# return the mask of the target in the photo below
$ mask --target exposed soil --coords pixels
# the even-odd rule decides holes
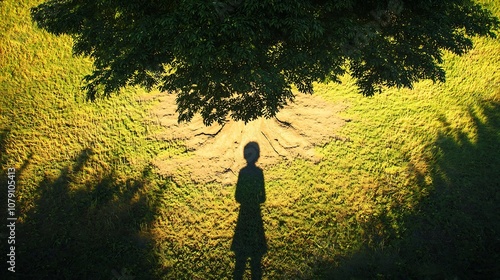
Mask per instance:
[[[292,160],[298,157],[317,162],[321,160],[314,148],[323,145],[334,138],[338,139],[335,133],[346,121],[338,116],[338,113],[346,108],[346,104],[335,104],[325,101],[320,97],[301,94],[297,95],[294,103],[281,110],[274,119],[258,119],[249,123],[230,121],[223,126],[217,124],[206,127],[199,116],[195,117],[190,123],[177,123],[175,95],[165,94],[158,97],[161,102],[152,111],[152,115],[165,129],[165,133],[157,137],[164,140],[183,140],[189,153],[185,155],[173,158],[159,157],[153,162],[163,175],[176,176],[180,174],[188,174],[193,181],[201,183],[215,181],[233,185],[236,181],[238,172],[246,163],[243,157],[243,147],[249,142],[253,141],[258,143],[260,148],[260,158],[256,164],[263,168],[275,164],[281,161]]]

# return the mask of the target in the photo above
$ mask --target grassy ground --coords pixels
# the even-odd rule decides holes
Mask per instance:
[[[500,278],[499,236],[500,134],[500,42],[490,39],[477,39],[475,49],[462,57],[446,56],[447,82],[443,84],[419,83],[414,90],[389,90],[372,98],[363,98],[356,93],[351,81],[346,77],[343,85],[318,85],[315,92],[329,101],[350,104],[342,116],[351,121],[341,130],[339,138],[316,150],[325,160],[316,164],[301,160],[285,162],[264,171],[267,201],[261,208],[268,249],[262,260],[265,279],[355,279],[376,278],[485,279]],[[184,153],[182,143],[159,141],[153,136],[165,132],[152,121],[149,112],[155,101],[140,89],[126,89],[120,96],[90,104],[85,102],[79,89],[81,77],[91,69],[90,60],[71,57],[71,39],[50,35],[36,28],[29,19],[29,8],[39,1],[0,1],[0,118],[1,184],[5,185],[7,168],[17,168],[16,276],[20,279],[123,279],[130,275],[140,279],[230,279],[234,269],[234,254],[230,250],[239,208],[234,198],[235,186],[197,185],[186,179],[174,182],[158,175],[150,163],[154,157]],[[495,11],[500,17],[500,4],[496,1],[482,1]],[[4,227],[2,244],[7,252]],[[6,202],[6,192],[1,193],[0,200]]]

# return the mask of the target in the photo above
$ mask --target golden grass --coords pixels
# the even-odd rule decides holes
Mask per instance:
[[[262,261],[267,279],[370,278],[395,278],[407,276],[418,278],[451,278],[468,273],[498,273],[498,253],[491,250],[498,232],[498,173],[498,162],[500,83],[500,43],[493,39],[476,39],[476,48],[462,57],[447,55],[444,66],[447,71],[447,83],[439,84],[422,81],[412,90],[389,89],[371,99],[358,95],[349,77],[343,77],[343,85],[316,85],[316,93],[330,102],[349,104],[341,117],[351,120],[339,133],[340,138],[316,149],[325,159],[317,164],[303,160],[283,162],[265,171],[267,202],[261,207],[269,250]],[[154,136],[164,132],[151,117],[149,111],[156,101],[141,89],[129,88],[116,97],[87,104],[80,89],[80,78],[91,70],[91,60],[71,56],[71,39],[65,36],[55,37],[35,27],[29,19],[29,8],[41,1],[1,1],[0,6],[0,138],[2,179],[6,168],[15,167],[18,172],[17,200],[19,221],[19,239],[18,265],[21,276],[44,278],[109,278],[124,268],[132,275],[142,279],[229,279],[234,268],[234,255],[229,249],[238,213],[238,205],[234,200],[234,188],[216,184],[196,185],[185,175],[185,180],[176,182],[158,175],[148,164],[156,157],[184,153],[182,143],[161,142]],[[499,16],[500,7],[497,1],[483,1]],[[421,243],[432,236],[437,242]]]

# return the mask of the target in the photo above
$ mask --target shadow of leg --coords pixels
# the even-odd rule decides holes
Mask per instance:
[[[262,256],[253,256],[250,263],[251,265],[251,274],[252,280],[261,280],[263,275],[263,272],[261,262]]]
[[[246,257],[245,257],[240,254],[236,254],[236,258],[235,267],[233,275],[234,276],[233,279],[236,280],[242,280],[245,269],[246,261]]]

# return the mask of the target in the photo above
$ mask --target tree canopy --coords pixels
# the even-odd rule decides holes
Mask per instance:
[[[32,17],[39,26],[54,34],[70,34],[74,39],[73,52],[93,58],[94,71],[84,78],[88,98],[92,100],[100,96],[107,96],[127,85],[138,85],[175,94],[180,121],[190,121],[195,114],[201,114],[206,125],[216,122],[223,123],[228,119],[250,121],[259,117],[272,117],[289,102],[294,101],[293,86],[303,93],[313,93],[313,82],[339,82],[339,77],[347,73],[354,78],[361,93],[367,96],[373,95],[383,87],[410,87],[419,80],[445,81],[445,72],[441,66],[444,49],[460,55],[472,49],[472,36],[495,36],[500,24],[490,12],[472,0],[214,0],[127,0],[51,0],[32,8]]]

